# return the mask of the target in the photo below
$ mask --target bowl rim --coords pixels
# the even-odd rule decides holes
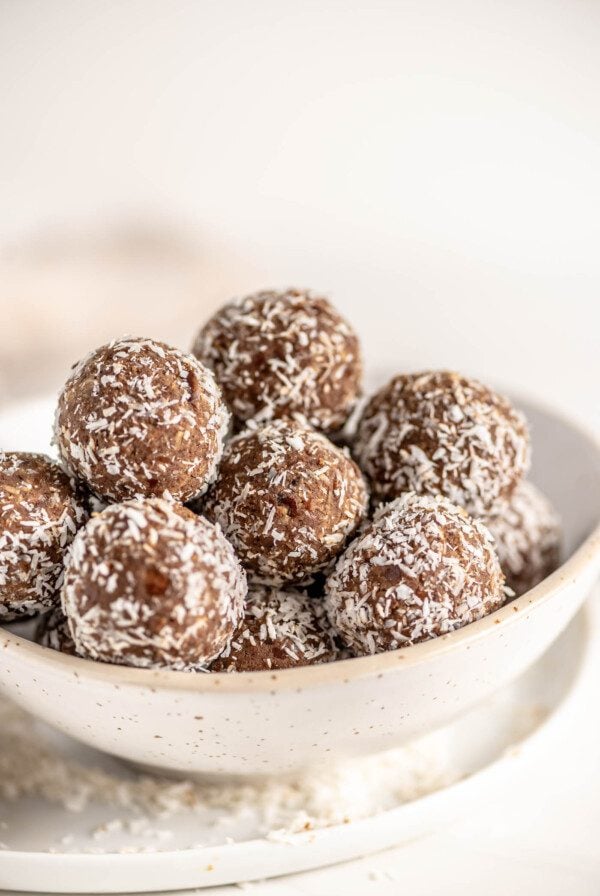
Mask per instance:
[[[17,650],[38,666],[51,668],[57,672],[70,673],[78,679],[92,678],[117,687],[124,685],[154,691],[159,690],[188,691],[200,694],[235,692],[303,690],[329,684],[382,676],[396,669],[416,666],[462,645],[468,647],[482,638],[498,625],[508,628],[524,613],[543,605],[567,583],[575,581],[589,571],[596,578],[600,573],[600,509],[598,521],[579,547],[549,576],[528,592],[481,619],[433,639],[388,652],[281,670],[262,670],[258,672],[216,673],[192,673],[163,669],[148,669],[102,663],[68,655],[37,644],[0,626],[0,650]],[[523,403],[557,420],[579,434],[594,450],[600,479],[600,439],[593,430],[587,428],[561,411],[537,400],[518,395],[515,404]]]

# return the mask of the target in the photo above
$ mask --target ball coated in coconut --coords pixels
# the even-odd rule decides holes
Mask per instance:
[[[226,648],[242,616],[247,587],[245,574],[231,546],[219,528],[185,508],[160,499],[145,499],[111,505],[91,519],[72,544],[66,564],[62,603],[77,653],[89,658],[111,663],[151,668],[163,667],[178,670],[200,670]]]
[[[558,515],[548,499],[530,481],[523,481],[514,492],[509,501],[499,507],[495,514],[483,520],[493,537],[496,551],[506,578],[506,583],[517,596],[524,594],[553,572],[559,566],[562,532]]]
[[[69,629],[68,621],[61,608],[59,607],[42,615],[36,627],[35,634],[35,641],[42,646],[73,656],[78,656],[77,650]]]
[[[295,417],[322,431],[332,432],[340,429],[350,414],[360,392],[362,377],[362,363],[358,337],[327,299],[306,290],[289,289],[281,292],[262,291],[228,303],[210,319],[197,336],[193,349],[194,354],[213,371],[239,424],[252,419],[257,423],[281,417]]]
[[[370,399],[361,416],[354,444],[354,455],[369,481],[373,498],[378,501],[389,501],[408,491],[431,495],[442,494],[477,517],[490,513],[496,505],[507,500],[524,476],[529,466],[529,438],[525,419],[508,401],[480,383],[454,372],[430,371],[422,373],[398,375]]]
[[[251,588],[248,595],[243,619],[237,629],[228,648],[211,666],[211,672],[252,672],[264,670],[278,670],[333,661],[338,654],[323,602],[297,590],[284,590],[269,588]]]
[[[75,482],[53,461],[44,455],[24,452],[0,452],[0,622],[29,616],[57,605],[65,551],[87,518],[85,499]]]
[[[65,465],[99,497],[114,501],[138,497],[168,497],[183,502],[199,497],[215,477],[230,419],[213,374],[195,358],[154,340],[127,337],[98,348],[76,366],[59,397],[55,428],[55,440]]]
[[[332,625],[347,646],[358,654],[372,654],[403,647],[443,635],[487,615],[505,602],[504,579],[490,534],[481,523],[470,518],[465,511],[444,498],[408,493],[401,498],[380,507],[373,520],[350,545],[338,561],[326,584],[326,604]]]
[[[242,432],[227,444],[217,479],[204,504],[204,514],[220,525],[231,542],[252,580],[274,585],[301,583],[327,566],[338,553],[363,519],[367,505],[367,490],[361,473],[346,451],[335,446],[323,435],[294,422],[281,420]]]

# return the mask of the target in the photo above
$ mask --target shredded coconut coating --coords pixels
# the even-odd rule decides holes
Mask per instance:
[[[77,477],[84,480],[96,495],[115,501],[138,497],[168,497],[185,502],[201,496],[214,479],[229,426],[229,416],[213,374],[196,359],[164,344],[148,339],[125,337],[95,350],[76,366],[59,398],[55,428],[55,440],[64,463]]]
[[[289,289],[283,292],[264,291],[230,302],[210,319],[197,336],[193,349],[194,354],[213,370],[229,405],[239,422],[253,419],[258,423],[281,417],[294,417],[326,432],[340,429],[352,410],[360,392],[362,377],[362,363],[358,337],[327,299],[305,290]]]
[[[35,641],[42,646],[73,656],[78,656],[77,651],[69,629],[68,621],[61,608],[57,607],[41,616],[35,630]]]
[[[284,590],[265,588],[254,588],[249,591],[243,620],[238,627],[228,648],[211,666],[211,671],[250,672],[265,670],[276,670],[331,661],[338,656],[335,643],[322,600],[310,598],[306,593],[296,590]]]
[[[77,652],[87,657],[106,662],[150,668],[163,667],[179,670],[199,669],[219,655],[227,646],[242,615],[247,588],[245,574],[231,546],[219,528],[188,510],[160,499],[146,499],[112,505],[91,519],[72,544],[66,565],[62,605]]]
[[[463,510],[442,497],[420,496],[408,493],[402,497],[379,508],[372,522],[361,535],[354,540],[339,560],[326,585],[326,603],[332,624],[346,644],[359,655],[370,654],[396,649],[445,634],[487,615],[505,602],[504,578],[489,533],[481,523],[470,518]]]
[[[58,604],[58,593],[62,578],[64,553],[87,516],[83,498],[74,481],[67,476],[57,464],[44,455],[21,452],[0,452],[0,622],[33,615]]]
[[[325,568],[342,549],[361,521],[366,511],[368,496],[362,475],[346,451],[335,446],[323,435],[291,421],[280,420],[240,433],[227,444],[216,483],[207,496],[204,511],[209,518],[220,524],[253,580],[272,585],[301,583],[314,573]]]
[[[494,539],[495,548],[509,587],[518,597],[528,591],[553,572],[559,566],[562,535],[559,517],[547,498],[530,481],[523,481],[517,488],[508,502],[502,505],[495,513],[484,521]]]
[[[483,516],[500,502],[507,499],[529,468],[529,438],[525,419],[508,401],[478,382],[452,372],[432,371],[397,376],[369,401],[360,419],[353,452],[370,482],[373,498],[380,500],[390,500],[408,491],[429,495],[442,494],[475,516]]]

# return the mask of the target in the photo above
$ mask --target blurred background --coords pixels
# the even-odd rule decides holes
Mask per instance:
[[[5,401],[57,388],[74,360],[103,340],[126,332],[159,337],[187,348],[197,327],[220,302],[263,286],[307,286],[327,292],[362,333],[369,367],[450,366],[557,404],[598,425],[600,414],[600,5],[597,0],[364,2],[357,0],[168,0],[0,0],[0,397]]]

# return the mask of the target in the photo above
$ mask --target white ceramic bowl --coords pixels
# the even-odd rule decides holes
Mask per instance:
[[[600,572],[600,449],[593,438],[551,412],[519,401],[531,421],[534,451],[533,480],[549,495],[562,515],[565,531],[565,561],[560,569],[527,594],[484,619],[438,639],[390,653],[279,672],[198,675],[110,666],[73,658],[43,648],[10,631],[0,628],[0,689],[32,713],[85,743],[139,764],[186,774],[230,775],[287,773],[305,765],[391,748],[443,724],[491,694],[534,662],[565,627],[589,592]],[[0,445],[15,448],[20,435],[22,448],[40,449],[40,429],[49,425],[51,406],[25,407],[0,420]],[[23,445],[23,433],[36,434]]]

